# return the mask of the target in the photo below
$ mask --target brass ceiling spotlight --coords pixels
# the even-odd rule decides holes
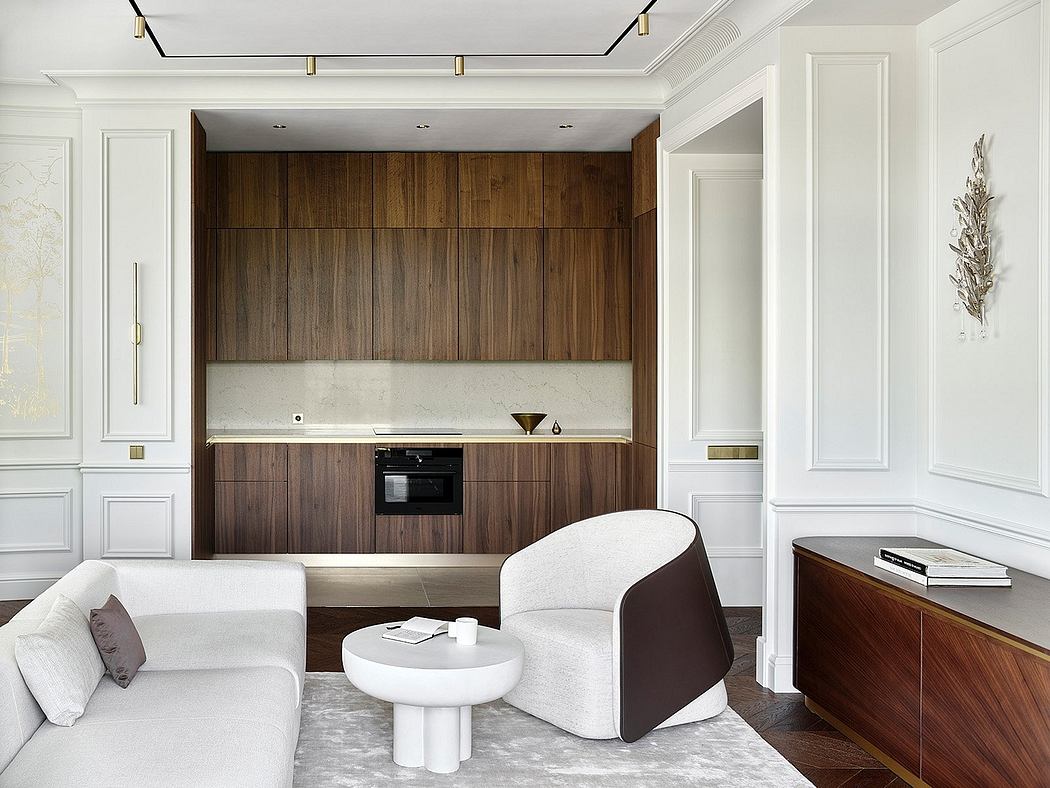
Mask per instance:
[[[454,57],[454,76],[463,76],[465,73],[465,58],[461,54]]]
[[[649,19],[649,14],[643,12],[638,15],[637,24],[638,36],[647,36],[650,34]]]
[[[145,17],[141,15],[137,15],[135,18],[134,27],[134,39],[144,39],[146,32],[146,21]]]
[[[308,56],[306,59],[306,76],[312,76],[316,75],[316,56]]]

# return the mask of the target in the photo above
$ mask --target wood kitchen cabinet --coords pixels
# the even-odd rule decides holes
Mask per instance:
[[[550,533],[550,484],[545,482],[464,482],[463,552],[470,554],[507,554],[516,552]]]
[[[542,226],[543,212],[543,159],[540,153],[460,153],[459,158],[459,227],[464,228],[538,228]]]
[[[372,232],[366,229],[288,230],[288,358],[293,360],[326,359],[372,359]]]
[[[468,482],[483,481],[546,481],[550,479],[550,463],[551,443],[470,443],[464,445],[464,480]]]
[[[657,199],[656,189],[657,181],[656,174],[658,165],[657,156],[657,142],[660,132],[660,122],[658,118],[632,139],[631,163],[632,171],[631,181],[632,187],[632,216],[636,218],[648,212],[656,209]]]
[[[455,360],[458,356],[458,239],[455,231],[430,229],[376,229],[374,233],[373,258],[373,343],[375,359],[418,360]]]
[[[214,228],[284,228],[286,224],[286,155],[279,153],[210,153],[207,157],[211,187],[211,207],[210,226]]]
[[[288,195],[287,216],[289,228],[372,228],[373,176],[372,153],[288,153],[287,158],[287,189]]]
[[[459,303],[459,358],[465,360],[538,360],[543,358],[543,254],[542,231],[526,229],[465,229],[460,231]]]
[[[579,229],[545,230],[544,336],[545,340],[545,358],[551,360],[628,360],[631,353],[631,261],[630,232],[624,230]]]
[[[382,515],[375,518],[376,545],[374,550],[379,553],[459,553],[463,551],[462,517],[457,515],[418,515],[410,516]]]
[[[370,444],[290,444],[288,448],[288,551],[292,553],[369,553],[375,551],[374,506],[374,446]]]
[[[287,546],[287,452],[284,444],[219,444],[214,447],[214,496],[215,552],[230,554],[286,552]]]
[[[374,179],[373,212],[373,226],[377,228],[454,228],[458,226],[458,156],[453,153],[420,152],[416,153],[378,153],[373,156]]]
[[[630,509],[657,509],[658,492],[657,487],[657,470],[658,456],[657,449],[634,441],[630,446]]]
[[[630,228],[630,155],[626,153],[590,153],[544,153],[543,158],[543,200],[544,228]]]
[[[553,443],[551,447],[551,529],[555,530],[577,521],[602,514],[623,510],[629,501],[625,491],[626,463],[626,444],[610,443]]]
[[[286,231],[261,229],[213,230],[213,269],[215,273],[215,360],[241,360],[264,361],[285,360],[287,356],[288,296]]]
[[[657,238],[656,211],[652,210],[634,219],[632,236],[631,341],[633,407],[632,411],[633,429],[632,436],[635,441],[655,448],[657,439],[657,273],[656,268]]]

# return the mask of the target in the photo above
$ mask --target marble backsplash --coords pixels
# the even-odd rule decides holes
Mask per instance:
[[[305,425],[450,427],[462,429],[511,429],[517,427],[509,415],[513,411],[538,411],[550,414],[541,427],[548,430],[556,418],[564,429],[631,429],[631,366],[629,362],[455,362],[315,361],[269,363],[210,363],[207,370],[207,422],[209,429],[291,428],[291,413],[305,413]]]

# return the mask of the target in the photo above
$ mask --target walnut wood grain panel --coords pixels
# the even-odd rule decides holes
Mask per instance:
[[[657,142],[660,132],[660,122],[658,118],[633,138],[631,155],[632,171],[632,216],[637,217],[655,209],[657,200],[656,185],[657,161],[656,150]]]
[[[656,211],[652,210],[634,219],[632,236],[631,341],[633,409],[633,439],[649,446],[657,446],[657,271],[656,267],[657,245]]]
[[[373,275],[373,343],[375,359],[430,360],[455,360],[458,356],[458,284],[457,233],[451,230],[381,229],[374,232]]]
[[[631,475],[630,479],[631,489],[631,508],[638,509],[655,509],[657,505],[657,468],[658,454],[655,448],[634,441],[631,445]]]
[[[920,720],[920,611],[865,583],[808,558],[795,555],[795,622],[794,679],[795,687],[914,774],[919,774]]]
[[[543,166],[542,155],[537,153],[460,153],[459,158],[459,226],[466,228],[538,228],[542,226],[543,185]]]
[[[282,443],[256,443],[234,444],[219,443],[214,446],[215,467],[215,481],[287,481],[287,445]]]
[[[467,229],[460,231],[459,318],[459,358],[475,360],[539,360],[543,358],[543,254],[542,231],[523,229]]]
[[[625,360],[631,358],[631,253],[630,232],[625,230],[558,229],[545,231],[544,339],[546,360]]]
[[[586,518],[624,509],[628,499],[625,487],[626,467],[626,445],[607,443],[551,443],[551,526],[553,530]]]
[[[1024,786],[1046,786],[1050,777],[1050,660],[1035,656],[982,633],[947,620],[937,614],[922,613],[922,777],[929,785],[965,788],[995,785]]]
[[[288,546],[291,553],[371,553],[375,548],[374,516],[374,446],[370,444],[292,444],[288,446],[289,492],[289,515]]]
[[[284,553],[287,549],[287,482],[230,482],[220,481],[215,483],[215,551],[219,553]]]
[[[372,234],[370,230],[354,229],[288,230],[288,359],[372,359]]]
[[[468,482],[513,481],[546,481],[550,479],[550,443],[494,443],[490,444],[464,444],[464,480]]]
[[[463,544],[462,523],[463,517],[456,515],[430,515],[408,516],[380,515],[375,518],[376,553],[461,553]]]
[[[216,233],[215,261],[216,273],[216,359],[221,360],[283,360],[287,358],[287,302],[288,292],[286,250],[286,230],[223,230]]]
[[[287,163],[288,199],[288,228],[372,228],[372,153],[289,153]]]
[[[466,482],[464,487],[463,543],[462,552],[470,554],[504,554],[516,552],[550,533],[550,485],[546,482]]]
[[[282,228],[286,226],[286,155],[281,153],[208,153],[211,172],[211,226],[217,228]]]
[[[456,153],[389,153],[373,154],[374,177],[373,214],[374,228],[453,228],[458,226],[458,162]]]
[[[544,226],[560,228],[630,228],[630,155],[626,153],[547,153],[543,155]]]

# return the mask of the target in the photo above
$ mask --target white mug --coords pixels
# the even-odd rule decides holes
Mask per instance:
[[[450,623],[448,629],[449,636],[456,639],[458,645],[462,645],[469,646],[476,645],[477,641],[479,621],[475,618],[467,617],[461,617]]]

